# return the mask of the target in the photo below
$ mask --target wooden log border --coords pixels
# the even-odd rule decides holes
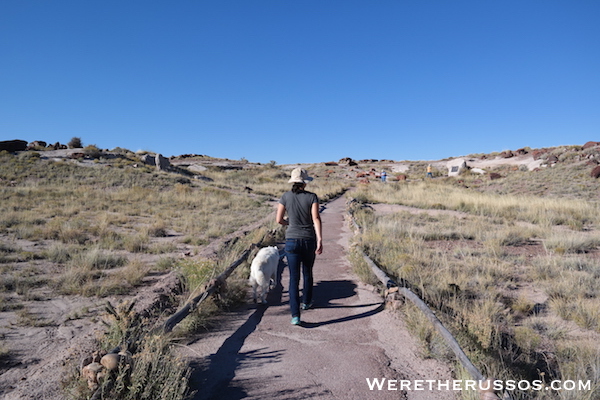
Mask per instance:
[[[235,270],[235,269],[245,261],[251,253],[253,249],[262,246],[266,238],[276,235],[277,229],[268,231],[258,243],[253,243],[242,253],[240,257],[231,264],[228,268],[215,278],[209,282],[204,292],[188,301],[185,305],[169,318],[165,322],[159,330],[163,333],[168,333],[172,331],[174,327],[186,317],[207,298],[218,291],[225,284],[226,280]],[[111,390],[115,383],[111,379],[98,387],[91,396],[89,400],[100,400],[105,392]],[[110,352],[118,352],[117,348]]]
[[[209,282],[204,292],[189,300],[185,305],[169,318],[165,322],[163,325],[163,332],[167,333],[172,331],[174,327],[186,317],[205,300],[211,295],[217,292],[220,288],[224,286],[228,277],[234,272],[236,268],[246,260],[254,248],[260,247],[268,236],[275,236],[276,230],[271,231],[267,232],[260,242],[251,244],[242,254],[239,258],[232,263],[228,268],[215,278],[210,281]]]
[[[462,349],[457,341],[433,312],[421,298],[407,287],[398,287],[396,283],[386,275],[386,273],[377,266],[375,262],[368,257],[361,249],[358,249],[366,263],[379,280],[387,289],[385,294],[392,294],[397,293],[401,295],[406,299],[410,300],[429,320],[448,346],[450,347],[461,364],[474,380],[483,381],[487,379],[471,361]],[[356,204],[356,200],[350,199],[347,203],[347,210],[351,224],[358,233],[362,233],[362,228],[356,221],[351,210],[351,204]],[[502,400],[512,400],[511,395],[505,390]],[[483,396],[494,396],[484,398],[499,398],[494,394],[487,392]]]

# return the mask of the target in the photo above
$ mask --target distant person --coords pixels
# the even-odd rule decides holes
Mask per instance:
[[[386,182],[387,176],[386,172],[383,170],[382,169],[381,176],[381,180],[384,184]]]
[[[289,294],[290,308],[292,317],[291,324],[300,326],[300,309],[306,310],[312,307],[313,277],[313,266],[317,254],[321,254],[323,249],[322,240],[322,225],[319,210],[319,201],[317,195],[305,190],[306,182],[313,180],[303,168],[295,168],[291,174],[291,178],[288,182],[293,184],[291,190],[283,194],[279,202],[276,215],[276,222],[282,225],[287,225],[285,248],[289,271]],[[302,303],[299,302],[299,287],[301,270],[303,279]],[[288,218],[284,219],[286,211]]]
[[[432,172],[432,165],[430,164],[428,164],[427,169],[427,176],[428,178],[432,178],[433,177]]]

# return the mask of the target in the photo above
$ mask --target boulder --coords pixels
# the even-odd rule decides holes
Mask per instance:
[[[600,165],[598,166],[596,166],[591,172],[591,176],[596,179],[600,177]]]
[[[500,157],[505,158],[510,158],[514,157],[514,153],[512,151],[508,150],[506,151],[502,151],[504,152],[500,153]]]
[[[537,160],[541,158],[543,154],[546,154],[547,152],[547,150],[543,149],[536,149],[538,150],[534,150],[532,153],[534,160]]]
[[[600,142],[588,141],[583,146],[583,148],[584,150],[588,148],[593,147],[600,145]]]
[[[208,168],[202,165],[198,164],[192,164],[188,166],[187,169],[194,172],[203,172],[207,170]]]
[[[339,164],[342,165],[354,166],[358,165],[354,160],[348,157],[347,157],[339,160]]]
[[[467,164],[465,160],[461,158],[457,158],[457,159],[452,160],[447,163],[448,172],[448,176],[458,176],[463,170],[467,168]]]
[[[66,149],[69,147],[66,145],[64,145],[58,142],[55,143],[48,146],[49,149],[58,150]]]
[[[119,354],[115,353],[108,353],[101,358],[100,364],[106,368],[107,370],[112,371],[118,369],[121,360],[121,356]]]
[[[156,166],[155,161],[155,157],[148,154],[145,154],[141,156],[140,159],[144,164],[151,166]]]
[[[98,374],[103,370],[103,366],[97,362],[93,362],[87,365],[82,369],[81,374],[87,381],[89,389],[93,390],[97,389],[99,385]]]
[[[170,166],[171,165],[169,159],[165,158],[162,154],[156,154],[155,159],[155,164],[158,170],[164,171],[167,170]]]
[[[492,172],[492,173],[489,174],[489,176],[490,180],[494,180],[502,178],[502,176],[500,174]]]
[[[16,152],[17,151],[25,151],[27,147],[27,141],[21,140],[9,140],[7,141],[0,141],[0,151]]]
[[[37,140],[32,142],[27,145],[27,150],[33,150],[39,148],[43,148],[47,147],[47,143],[44,141]]]

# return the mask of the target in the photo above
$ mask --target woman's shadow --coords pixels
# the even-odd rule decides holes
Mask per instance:
[[[319,322],[303,322],[302,326],[306,328],[314,328],[331,324],[345,322],[368,317],[376,314],[384,310],[385,306],[384,302],[348,305],[340,304],[335,300],[347,299],[356,295],[357,284],[350,280],[335,280],[333,281],[319,281],[315,286],[313,292],[314,304],[313,308],[372,308],[361,313]]]

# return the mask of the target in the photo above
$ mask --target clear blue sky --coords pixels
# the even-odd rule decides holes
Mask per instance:
[[[0,5],[0,140],[17,139],[67,143],[74,136],[99,147],[152,150],[168,156],[191,153],[256,162],[290,163],[336,161],[343,157],[403,160],[428,160],[526,147],[535,148],[600,141],[600,1],[592,0],[375,0],[187,0],[183,1],[125,0],[1,0]]]

